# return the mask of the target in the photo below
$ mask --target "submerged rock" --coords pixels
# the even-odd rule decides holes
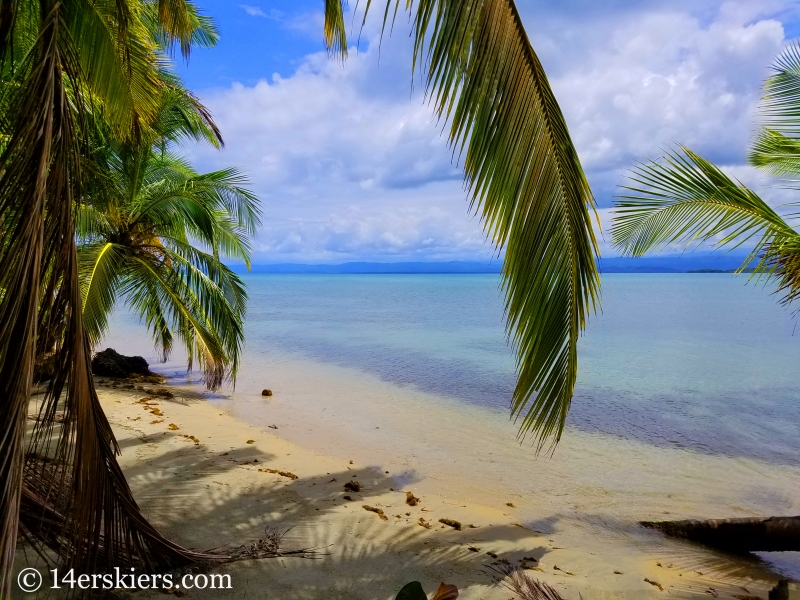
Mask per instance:
[[[97,353],[93,358],[91,364],[93,374],[103,376],[121,378],[129,377],[132,375],[153,375],[149,369],[147,361],[141,356],[125,356],[120,354],[113,349],[109,348],[105,350]]]

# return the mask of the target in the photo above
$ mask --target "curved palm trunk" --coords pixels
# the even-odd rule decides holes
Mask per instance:
[[[716,520],[690,520],[657,522],[647,521],[641,522],[641,526],[659,530],[668,535],[704,544],[730,552],[785,551],[800,551],[800,516],[790,516],[786,517],[754,518],[740,518]]]

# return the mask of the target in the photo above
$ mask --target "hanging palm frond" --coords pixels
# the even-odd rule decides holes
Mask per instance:
[[[425,73],[427,95],[438,117],[450,121],[449,142],[456,155],[464,159],[465,182],[472,206],[482,218],[486,232],[499,251],[504,249],[503,283],[509,337],[517,353],[518,381],[512,398],[512,415],[521,420],[520,435],[533,431],[540,451],[548,441],[554,445],[560,438],[572,398],[577,372],[577,342],[590,314],[599,303],[599,277],[595,260],[597,246],[592,227],[593,198],[565,121],[542,66],[529,41],[513,0],[419,0],[405,3],[413,18],[415,68]],[[384,25],[398,13],[400,0],[385,0]],[[367,12],[373,0],[366,0]]]

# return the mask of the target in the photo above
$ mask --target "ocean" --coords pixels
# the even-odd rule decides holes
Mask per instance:
[[[530,441],[518,440],[516,424],[509,422],[508,404],[515,380],[515,359],[504,330],[502,293],[498,275],[256,275],[244,275],[250,299],[246,327],[246,351],[235,390],[229,387],[206,397],[236,416],[320,452],[386,468],[401,485],[420,490],[445,487],[458,496],[486,503],[512,497],[529,523],[580,537],[590,533],[600,546],[611,536],[636,537],[638,544],[653,541],[634,527],[637,520],[656,518],[709,518],[800,513],[800,335],[792,309],[780,306],[771,289],[729,274],[607,274],[602,277],[602,310],[592,318],[579,346],[579,377],[566,432],[553,457],[536,455]],[[151,346],[138,320],[119,310],[105,345],[153,360]],[[153,366],[181,382],[186,371],[178,354],[166,364]],[[797,556],[767,557],[787,572],[797,575]],[[274,389],[273,399],[260,398],[261,388]]]

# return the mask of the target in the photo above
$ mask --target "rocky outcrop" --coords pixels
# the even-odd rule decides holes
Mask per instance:
[[[96,375],[119,378],[125,378],[135,375],[153,375],[146,360],[140,356],[125,356],[120,354],[113,349],[109,348],[95,354],[91,363],[92,373]]]

